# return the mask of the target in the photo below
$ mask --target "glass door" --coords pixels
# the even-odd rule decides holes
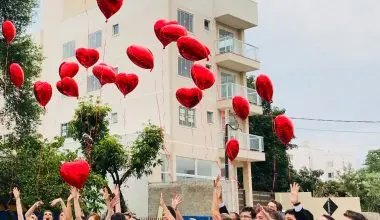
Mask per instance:
[[[236,78],[234,75],[222,72],[221,73],[221,97],[224,99],[230,99],[235,95],[236,87],[235,89],[236,83],[235,85],[236,79]]]
[[[224,29],[219,29],[219,44],[218,46],[220,55],[221,54],[231,52],[233,52],[234,44],[234,39],[235,37],[233,32],[228,31]]]

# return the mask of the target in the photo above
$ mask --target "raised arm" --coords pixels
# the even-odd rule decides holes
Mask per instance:
[[[172,206],[176,213],[176,220],[183,220],[182,214],[180,212],[179,206],[183,201],[182,197],[181,196],[177,194],[178,195],[175,195],[172,199]]]
[[[82,212],[80,206],[79,199],[80,195],[79,194],[78,189],[77,189],[74,187],[71,188],[71,193],[73,196],[74,202],[75,218],[77,220],[82,220]]]
[[[309,220],[313,219],[313,217],[311,213],[307,210],[304,209],[300,201],[299,200],[299,193],[300,187],[298,183],[293,183],[290,187],[291,194],[290,195],[290,200],[293,205],[293,208],[295,212],[295,215],[296,219]]]
[[[20,196],[20,192],[16,186],[14,189],[13,187],[13,194],[16,200],[16,205],[18,220],[24,220],[22,209],[22,206]]]
[[[44,204],[42,201],[37,201],[36,203],[31,206],[27,212],[26,211],[25,218],[27,219],[32,215],[37,208]]]
[[[65,215],[67,220],[71,220],[73,219],[72,212],[72,204],[73,196],[70,192],[70,194],[67,200],[66,210]]]
[[[116,197],[115,208],[115,213],[121,213],[120,195],[121,192],[120,191],[119,185],[115,185],[115,188],[114,193],[115,197],[114,200]]]
[[[111,220],[111,217],[114,213],[113,207],[111,202],[110,199],[110,195],[106,186],[105,188],[104,186],[103,191],[103,195],[105,202],[106,200],[107,210],[107,215],[105,219],[106,220]]]
[[[213,219],[217,219],[217,220],[221,219],[220,213],[219,210],[219,198],[221,197],[222,191],[222,187],[221,187],[219,182],[220,180],[220,176],[218,176],[213,182],[214,189],[213,193],[212,206],[212,215]]]
[[[61,207],[61,211],[65,213],[66,215],[66,205],[62,199],[63,198],[59,198],[57,199],[56,199],[50,202],[50,205],[53,207],[57,206],[58,203]]]
[[[160,205],[163,209],[164,213],[164,217],[165,216],[167,220],[175,220],[175,219],[171,214],[165,203],[163,199],[163,195],[161,192],[160,201]]]

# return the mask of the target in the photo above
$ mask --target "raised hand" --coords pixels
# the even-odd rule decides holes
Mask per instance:
[[[183,201],[182,197],[180,195],[176,194],[172,199],[172,206],[175,211],[178,207]]]
[[[38,201],[33,205],[37,208],[38,208],[44,204],[42,201]]]
[[[219,185],[221,177],[219,174],[217,177],[213,182],[213,185],[215,189],[218,185]]]
[[[73,187],[71,187],[70,192],[71,192],[71,196],[75,199],[79,199],[80,196],[77,188]]]
[[[57,205],[59,203],[64,201],[60,198],[59,198],[57,199],[56,199],[50,202],[50,205],[53,207]]]
[[[164,201],[162,192],[161,191],[160,200],[160,205],[161,207],[165,207],[166,206]]]
[[[106,186],[105,188],[104,186],[103,191],[103,197],[105,201],[108,201],[110,199],[110,195]]]
[[[291,190],[290,196],[290,200],[293,205],[299,203],[298,193],[300,189],[300,187],[298,183],[294,183],[290,185],[290,192]]]
[[[17,187],[14,187],[13,190],[13,194],[16,199],[20,198],[20,192]]]

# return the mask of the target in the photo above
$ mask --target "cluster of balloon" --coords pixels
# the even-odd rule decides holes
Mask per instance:
[[[60,168],[60,175],[62,178],[66,183],[79,189],[82,189],[88,178],[90,170],[90,167],[86,160],[77,160],[76,161],[63,163]]]
[[[264,74],[261,74],[256,78],[255,83],[255,87],[258,94],[261,98],[270,103],[272,103],[273,93],[273,85],[271,80],[268,76]]]
[[[292,122],[287,116],[283,115],[278,115],[274,120],[273,124],[274,130],[276,134],[280,140],[284,145],[288,145],[294,137],[294,127]]]
[[[239,153],[239,144],[238,140],[234,139],[230,139],[226,144],[226,151],[227,155],[230,160],[230,161],[234,161],[238,155]]]
[[[147,48],[140,46],[136,45],[132,45],[127,48],[127,54],[129,58],[133,63],[141,68],[146,69],[150,69],[150,71],[152,71],[154,67],[154,57],[152,52]]]
[[[102,12],[106,19],[106,22],[108,22],[108,19],[118,12],[122,6],[123,4],[123,0],[97,0],[97,3],[100,10]]]

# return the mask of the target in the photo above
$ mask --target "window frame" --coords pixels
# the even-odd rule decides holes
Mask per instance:
[[[180,105],[179,106],[178,111],[178,115],[179,125],[186,127],[193,128],[197,127],[196,126],[196,110],[195,108],[189,109]],[[192,118],[193,116],[193,122],[190,122],[188,119],[190,118],[189,113],[189,112],[193,112]],[[185,111],[184,112],[183,114],[184,120],[181,120],[182,113],[181,110]]]
[[[89,74],[87,77],[87,86],[86,90],[88,94],[89,93],[97,91],[101,89],[101,85],[99,81],[93,74]],[[91,89],[89,89],[89,84],[90,86],[89,82],[90,84],[91,82]]]
[[[179,25],[181,25],[186,28],[186,30],[190,33],[194,33],[194,14],[182,9],[177,8],[177,21]],[[187,20],[183,17],[186,15],[190,16],[189,17],[189,24],[187,25],[183,22],[182,24],[181,19],[182,18],[184,19],[182,20]],[[181,16],[182,14],[182,17]],[[190,27],[187,27],[188,26]]]
[[[118,122],[118,113],[117,112],[113,112],[112,114],[111,112],[111,119],[110,117],[111,124],[117,124]],[[115,119],[114,117],[115,115]]]
[[[208,19],[204,19],[204,30],[209,31],[210,31],[211,27],[210,28],[211,24],[211,21]],[[207,29],[206,26],[206,22],[207,24]]]
[[[177,167],[176,165],[175,174],[178,182],[178,176],[179,178],[192,179],[196,179],[211,180],[215,178],[215,176],[213,172],[213,168],[215,168],[215,171],[219,172],[217,167],[213,167],[213,163],[216,161],[206,160],[200,159],[187,157],[181,156],[176,156],[176,164],[178,164],[178,158],[186,159],[190,159],[194,161],[194,175],[192,174],[178,173],[177,171]],[[199,161],[201,161],[210,162],[211,168],[210,166],[211,171],[211,175],[209,176],[199,175],[198,167]]]
[[[114,24],[112,26],[112,34],[114,37],[119,36],[120,32],[120,24],[118,23]],[[117,33],[115,33],[115,27],[117,27]]]
[[[177,61],[177,75],[183,77],[190,79],[191,77],[191,71],[192,65],[195,63],[192,61],[190,61],[186,59],[179,55]],[[188,66],[188,72],[186,69]]]
[[[60,130],[60,136],[66,138],[70,135],[69,134],[68,123],[61,123]],[[64,135],[64,130],[66,133],[66,135]],[[65,130],[63,129],[64,127],[65,129]]]
[[[74,40],[70,40],[72,41],[65,42],[62,46],[62,57],[63,59],[67,59],[75,56],[76,45],[76,41]],[[67,52],[70,48],[70,52],[72,52],[72,53]],[[71,50],[72,48],[72,51]],[[68,53],[65,53],[66,52]]]
[[[94,49],[96,49],[102,47],[102,43],[103,35],[102,30],[97,30],[97,31],[90,33],[89,37],[88,38],[88,47]],[[94,36],[96,36],[97,33],[100,33],[100,36],[99,45],[96,44],[95,46],[90,44],[93,44],[91,43],[97,40],[97,38],[95,38],[95,40],[91,38]]]
[[[207,111],[206,114],[208,124],[215,124],[214,116],[214,112],[212,111]],[[211,113],[211,118],[212,116],[211,121],[211,123],[209,120],[209,113]]]

